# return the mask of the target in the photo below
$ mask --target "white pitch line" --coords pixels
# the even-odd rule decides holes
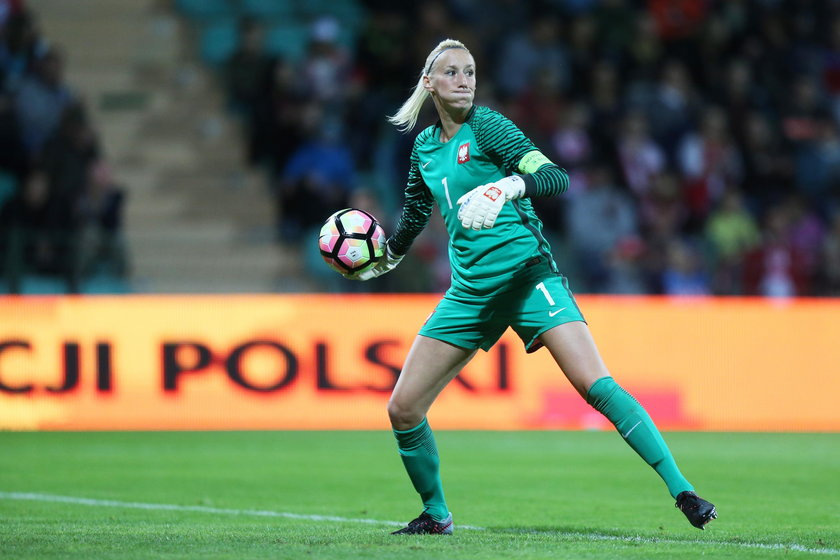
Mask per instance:
[[[23,492],[0,492],[0,500],[32,501],[70,504],[97,507],[110,507],[156,511],[173,511],[194,512],[221,515],[269,517],[321,522],[358,523],[372,525],[403,526],[405,522],[295,513],[264,510],[230,509],[201,506],[117,501]],[[792,551],[815,554],[840,555],[840,549],[811,547],[794,543],[748,543],[708,540],[681,540],[652,537],[623,536],[571,531],[535,531],[524,529],[498,529],[504,533],[539,534],[570,538],[579,538],[595,541],[607,541],[649,544],[706,545],[767,550]],[[474,530],[488,530],[488,528],[458,524],[457,529]]]
[[[223,515],[275,517],[302,520],[359,523],[400,526],[405,524],[395,521],[382,521],[369,519],[316,515],[299,514],[264,510],[248,510],[216,508],[207,506],[199,506],[117,501],[64,496],[36,493],[0,492],[0,499],[49,502],[101,507],[112,507],[158,511],[177,511],[194,512]]]

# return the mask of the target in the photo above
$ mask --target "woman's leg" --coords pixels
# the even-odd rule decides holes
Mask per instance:
[[[602,360],[587,325],[583,322],[575,321],[558,326],[545,332],[540,338],[575,389],[597,410],[607,417],[625,440],[664,480],[672,496],[676,498],[684,492],[693,493],[693,487],[683,476],[678,468],[668,447],[648,413],[635,399],[614,381]],[[716,516],[714,507],[710,504],[699,513],[700,519],[694,519],[680,504],[678,499],[678,505],[694,525],[700,527]]]
[[[432,520],[420,517],[400,532],[414,533],[427,532],[451,532],[451,521],[445,500],[439,473],[439,459],[433,434],[426,419],[426,413],[437,396],[443,389],[473,357],[476,351],[457,347],[438,340],[418,335],[411,348],[388,404],[388,412],[403,462],[410,478],[424,505],[424,511]]]
[[[574,321],[552,328],[540,335],[540,339],[570,382],[581,396],[586,399],[590,388],[601,378],[609,377],[610,373],[602,359],[586,323],[579,321]]]
[[[464,349],[436,339],[418,335],[410,349],[388,404],[388,412],[391,423],[395,430],[406,430],[418,425],[425,417],[426,413],[437,396],[443,389],[475,355],[476,350]]]

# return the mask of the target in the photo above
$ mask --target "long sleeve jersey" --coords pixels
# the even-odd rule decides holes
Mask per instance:
[[[539,257],[558,273],[548,243],[542,234],[542,223],[535,214],[530,200],[531,196],[552,196],[568,190],[569,178],[565,170],[551,163],[511,121],[499,113],[486,107],[474,106],[456,135],[446,142],[440,142],[440,125],[430,126],[418,134],[413,147],[402,215],[389,242],[390,249],[399,254],[406,253],[414,239],[426,227],[436,202],[440,210],[450,237],[449,254],[452,270],[452,286],[473,295],[487,295],[513,288],[523,268]],[[457,217],[458,209],[456,202],[460,197],[478,186],[494,182],[513,173],[521,174],[526,184],[526,197],[505,202],[493,228],[476,231],[464,228]]]

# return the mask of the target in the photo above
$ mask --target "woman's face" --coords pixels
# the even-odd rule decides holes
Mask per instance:
[[[453,48],[442,52],[434,62],[431,72],[424,80],[424,86],[444,107],[467,109],[472,106],[476,89],[475,63],[471,54],[463,48]]]

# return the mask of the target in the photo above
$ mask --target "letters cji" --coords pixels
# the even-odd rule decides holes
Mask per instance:
[[[63,372],[63,379],[60,385],[48,385],[43,388],[48,392],[53,393],[62,393],[70,391],[78,387],[80,380],[80,345],[76,342],[69,341],[62,344]],[[106,393],[112,391],[112,360],[111,345],[106,342],[98,342],[95,346],[96,391]],[[32,352],[32,346],[30,342],[25,340],[5,340],[0,342],[0,357],[9,352]],[[14,385],[3,381],[2,367],[0,367],[0,393],[29,393],[35,390],[35,386],[32,382]]]

